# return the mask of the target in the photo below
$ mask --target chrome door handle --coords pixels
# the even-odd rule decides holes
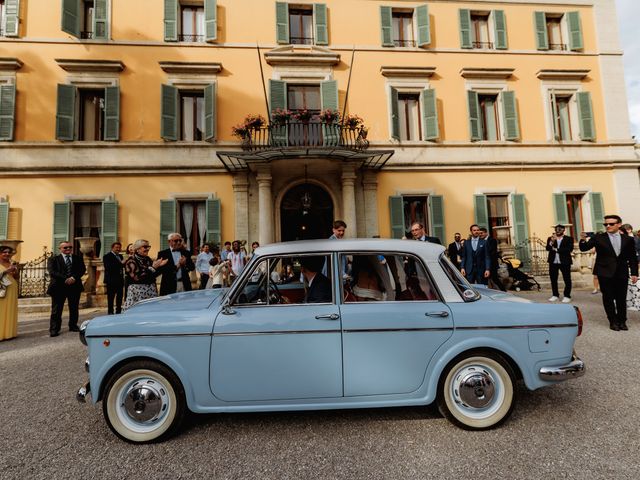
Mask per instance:
[[[314,316],[316,317],[314,318],[319,320],[321,319],[332,320],[337,320],[341,317],[338,314],[334,313],[331,314],[319,315]]]
[[[435,317],[447,317],[449,316],[449,312],[445,311],[437,311],[435,312],[426,312],[425,314],[426,316]]]

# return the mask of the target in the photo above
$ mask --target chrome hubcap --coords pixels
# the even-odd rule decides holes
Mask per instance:
[[[124,392],[123,401],[121,405],[124,412],[130,419],[139,424],[152,423],[156,421],[166,412],[168,404],[168,400],[166,392],[162,385],[158,384],[152,379],[145,379],[143,380],[138,380],[131,384],[128,389]]]
[[[495,392],[495,386],[494,381],[490,374],[485,370],[474,367],[467,367],[461,374],[456,377],[456,389],[458,393],[459,400],[464,404],[473,408],[484,408],[491,403],[494,398]]]

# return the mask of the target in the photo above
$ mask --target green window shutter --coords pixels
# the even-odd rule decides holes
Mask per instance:
[[[580,16],[579,12],[575,11],[576,12],[568,12],[566,15],[567,26],[569,39],[569,49],[573,51],[580,50],[584,48],[583,36],[582,34]]]
[[[54,202],[53,209],[53,226],[52,247],[52,251],[55,253],[60,242],[70,240],[69,230],[70,216],[70,202]]]
[[[391,238],[400,239],[406,235],[404,217],[404,204],[402,196],[389,196],[389,203],[391,234]]]
[[[595,141],[595,130],[591,97],[590,92],[576,92],[576,100],[578,108],[578,114],[580,122],[580,139],[587,141]]]
[[[546,20],[546,13],[537,11],[534,14],[534,23],[536,38],[536,44],[538,50],[548,50],[549,48]]]
[[[391,95],[391,136],[393,139],[400,140],[400,128],[399,105],[398,92],[395,88],[391,87],[390,91]]]
[[[8,234],[9,212],[9,202],[0,202],[0,240],[6,240]]]
[[[602,193],[598,192],[590,192],[589,195],[590,206],[592,222],[592,227],[596,232],[600,232],[605,230],[604,223],[604,209],[603,198]]]
[[[483,139],[482,131],[481,114],[479,100],[477,92],[471,90],[467,91],[468,101],[469,120],[470,130],[470,137],[471,141],[478,141]]]
[[[19,20],[20,4],[20,0],[5,0],[5,22],[4,35],[7,37],[18,37],[19,33]]]
[[[441,195],[431,195],[428,197],[429,203],[429,210],[431,227],[430,234],[431,235],[439,238],[442,244],[444,245],[446,240],[444,219],[443,198]]]
[[[174,141],[178,140],[179,114],[179,93],[176,87],[169,85],[163,84],[161,90],[161,137],[165,140],[170,141]]]
[[[380,6],[381,26],[381,42],[383,47],[393,47],[394,45],[392,35],[393,31],[392,26],[392,8],[385,6]]]
[[[566,194],[562,193],[553,193],[554,220],[556,224],[568,225],[568,214],[567,209]]]
[[[107,252],[110,250],[112,243],[118,241],[118,201],[102,201],[101,218],[101,243],[103,252]]]
[[[529,236],[528,231],[528,221],[527,217],[525,195],[523,194],[512,194],[511,197],[513,209],[513,221],[514,241],[516,249],[516,256],[524,262],[528,262],[530,255],[527,241]]]
[[[278,44],[289,44],[289,8],[287,2],[276,2],[276,39]]]
[[[160,236],[159,251],[168,248],[168,235],[176,231],[177,207],[177,201],[173,199],[169,199],[165,200],[160,200]]]
[[[205,14],[205,38],[207,42],[215,42],[217,39],[217,0],[205,0],[204,6]]]
[[[164,0],[164,40],[167,42],[176,42],[178,39],[178,0]]]
[[[14,135],[15,113],[15,102],[16,90],[15,85],[0,85],[0,141],[12,141]]]
[[[436,94],[434,89],[424,89],[421,93],[422,108],[423,138],[425,140],[437,140],[439,136],[438,115],[437,109]]]
[[[287,99],[286,95],[287,89],[286,82],[269,79],[270,95],[270,110],[272,112],[278,109],[287,109]],[[288,142],[287,125],[272,125],[271,132],[272,142],[274,146],[287,146]]]
[[[328,45],[328,33],[327,10],[326,4],[317,3],[313,5],[313,13],[315,33],[315,45]]]
[[[220,199],[206,199],[206,234],[207,242],[217,245],[221,245],[221,203]]]
[[[78,38],[80,37],[80,22],[81,0],[62,0],[61,30]]]
[[[560,119],[558,111],[555,92],[550,90],[551,119],[552,118],[554,140],[560,140]]]
[[[501,95],[502,99],[503,112],[505,124],[505,140],[518,140],[520,136],[516,102],[515,96],[515,92],[511,91],[503,91]]]
[[[93,29],[94,39],[108,39],[108,0],[94,0]]]
[[[492,14],[494,22],[495,49],[508,49],[507,35],[506,22],[505,15],[503,10],[494,10]]]
[[[216,98],[217,86],[215,83],[211,83],[204,88],[204,97],[205,119],[205,131],[204,140],[209,141],[214,141],[216,137]]]
[[[338,94],[337,81],[333,80],[321,82],[321,105],[323,110],[328,109],[338,111]],[[334,124],[332,125],[323,125],[323,145],[333,146],[338,145],[340,137],[339,125]]]
[[[116,87],[105,87],[105,106],[104,113],[105,117],[104,138],[105,141],[119,141],[120,111],[120,92],[119,87],[115,86]]]
[[[431,44],[430,25],[430,21],[429,16],[428,7],[426,4],[416,7],[415,12],[415,16],[417,28],[417,43],[418,47],[427,47]]]
[[[72,85],[57,84],[57,101],[56,124],[56,139],[64,141],[73,141],[75,138],[75,113],[77,88]]]
[[[471,19],[470,10],[466,9],[459,9],[459,20],[460,32],[461,48],[465,48],[468,49],[472,48]]]
[[[488,208],[487,199],[486,195],[474,195],[474,223],[480,226],[488,227],[489,222],[488,217]]]

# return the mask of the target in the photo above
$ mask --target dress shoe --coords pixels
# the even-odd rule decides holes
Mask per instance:
[[[59,336],[59,332],[50,332],[50,337],[55,337]]]
[[[70,326],[69,329],[70,332],[78,332],[80,331],[78,326]]]
[[[627,325],[625,324],[627,323],[620,323],[619,326],[619,330],[626,331],[628,331],[629,330]]]
[[[619,325],[611,323],[610,325],[610,329],[616,331],[620,331],[620,329]]]

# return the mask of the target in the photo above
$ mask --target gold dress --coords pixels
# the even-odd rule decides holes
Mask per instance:
[[[18,307],[18,286],[17,282],[13,276],[9,274],[6,274],[2,277],[10,280],[11,284],[6,287],[6,294],[4,297],[0,297],[0,341],[17,337]],[[0,264],[0,274],[8,268]]]

